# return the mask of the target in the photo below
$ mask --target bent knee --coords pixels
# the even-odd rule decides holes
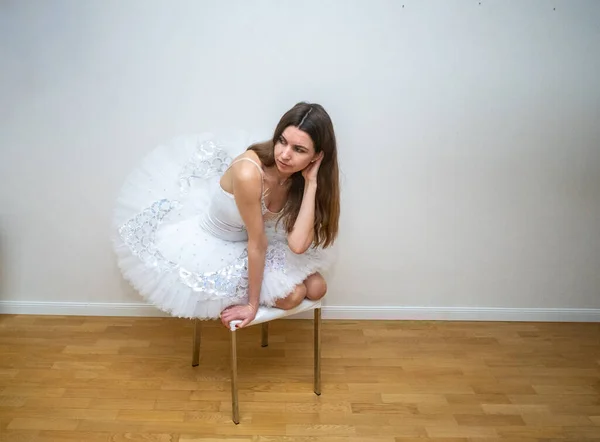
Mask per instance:
[[[307,287],[302,283],[297,285],[294,291],[284,298],[277,300],[275,304],[278,308],[286,310],[292,309],[300,304],[307,294]]]
[[[327,284],[324,278],[319,274],[315,274],[308,278],[306,282],[307,292],[306,297],[312,300],[318,300],[324,297],[327,292]]]

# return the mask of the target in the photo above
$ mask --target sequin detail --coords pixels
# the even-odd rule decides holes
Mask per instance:
[[[163,198],[157,201],[121,226],[118,230],[121,237],[134,256],[138,258],[148,267],[160,273],[176,273],[179,281],[195,292],[202,293],[201,299],[208,300],[226,297],[236,302],[242,300],[247,296],[248,286],[248,260],[247,249],[228,265],[215,272],[193,272],[166,258],[156,247],[156,232],[163,220],[174,210],[181,207],[179,200]],[[181,194],[187,193],[193,184],[193,180],[199,179],[203,180],[223,173],[233,160],[226,152],[211,141],[198,144],[193,155],[183,166],[178,176]],[[285,273],[286,261],[286,252],[283,244],[277,241],[268,246],[265,258],[265,266]]]
[[[265,266],[273,270],[277,270],[286,273],[286,251],[287,245],[279,241],[276,241],[268,246],[265,258]]]
[[[220,148],[217,144],[212,141],[205,141],[200,143],[196,146],[194,155],[184,164],[179,175],[180,192],[185,193],[193,186],[193,179],[205,179],[222,174],[226,171],[233,160],[224,149]]]
[[[174,209],[178,207],[177,201],[170,201],[166,199],[162,199],[155,202],[148,208],[126,222],[119,229],[119,233],[124,242],[132,252],[136,256],[146,265],[150,267],[155,267],[158,271],[165,272],[173,271],[178,267],[177,263],[171,261],[167,259],[156,249],[155,242],[155,233],[163,218],[169,214]]]

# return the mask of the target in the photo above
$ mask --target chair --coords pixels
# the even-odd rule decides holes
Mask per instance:
[[[253,325],[262,324],[261,337],[261,346],[264,347],[268,346],[268,325],[270,321],[299,313],[305,311],[314,310],[314,391],[316,395],[321,395],[321,300],[315,301],[305,299],[296,307],[289,310],[285,310],[260,306],[257,312],[255,319],[244,328],[244,329]],[[232,405],[232,419],[235,424],[239,424],[239,414],[237,376],[237,347],[236,330],[235,325],[241,321],[230,321],[231,353],[231,383]],[[201,321],[196,319],[194,323],[192,366],[198,366],[201,340]]]

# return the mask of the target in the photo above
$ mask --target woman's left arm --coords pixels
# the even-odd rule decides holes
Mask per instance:
[[[323,156],[321,155],[316,161],[304,169],[302,173],[305,181],[303,197],[300,209],[292,230],[288,235],[288,244],[290,248],[294,253],[301,254],[305,252],[310,246],[314,238],[314,230],[315,202],[317,186],[317,178],[318,172]]]

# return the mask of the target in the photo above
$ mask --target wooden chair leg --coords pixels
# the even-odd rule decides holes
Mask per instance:
[[[193,352],[192,357],[192,366],[199,366],[199,356],[201,341],[201,323],[199,319],[195,319],[194,324],[192,348]]]
[[[231,383],[232,405],[232,419],[235,424],[239,424],[239,413],[237,377],[237,355],[236,332],[231,330]]]
[[[315,308],[314,311],[314,391],[316,395],[321,395],[321,308]]]
[[[268,340],[269,326],[268,322],[264,322],[263,324],[262,322],[261,337],[261,346],[263,347],[267,347],[268,345]]]

